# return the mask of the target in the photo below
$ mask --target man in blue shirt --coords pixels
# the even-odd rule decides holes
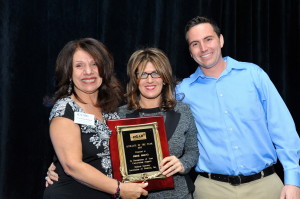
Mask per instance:
[[[224,39],[216,23],[210,19],[203,17],[195,17],[186,25],[186,39],[188,43],[191,56],[199,65],[195,73],[181,82],[177,87],[178,100],[183,97],[183,101],[189,104],[194,115],[198,131],[198,143],[200,154],[196,169],[199,174],[195,182],[196,190],[194,194],[194,198],[215,199],[227,198],[232,199],[238,198],[245,199],[300,199],[300,169],[299,165],[300,149],[300,141],[292,118],[285,104],[267,74],[258,66],[252,63],[240,62],[228,57],[222,57],[221,49],[224,43]],[[284,168],[284,186],[274,170],[272,165],[276,163],[278,157]]]

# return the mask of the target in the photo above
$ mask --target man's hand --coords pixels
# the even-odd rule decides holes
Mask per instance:
[[[299,187],[292,185],[285,185],[282,190],[281,192],[280,199],[300,199],[300,187]]]

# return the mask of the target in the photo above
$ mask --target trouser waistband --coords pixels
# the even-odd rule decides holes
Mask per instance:
[[[276,172],[273,166],[271,166],[266,168],[260,172],[259,173],[247,176],[241,175],[236,176],[228,175],[216,174],[212,173],[200,172],[199,175],[207,178],[223,182],[227,182],[234,186],[236,186],[241,184],[246,183],[262,178],[270,175]]]

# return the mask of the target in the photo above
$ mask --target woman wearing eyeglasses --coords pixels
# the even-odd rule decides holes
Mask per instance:
[[[163,190],[155,192],[149,192],[148,198],[180,199],[181,198],[187,199],[192,197],[193,183],[187,174],[196,163],[199,155],[197,144],[196,129],[193,116],[188,105],[175,100],[174,93],[175,82],[172,76],[172,70],[168,58],[161,50],[154,48],[145,48],[147,49],[138,50],[131,55],[127,65],[127,70],[128,80],[126,97],[127,99],[127,105],[120,107],[118,113],[121,118],[128,118],[157,115],[161,115],[164,117],[170,155],[169,157],[164,158],[160,164],[162,174],[168,177],[173,176],[175,188],[171,190]]]
[[[130,118],[157,115],[161,115],[164,117],[170,155],[169,157],[164,158],[160,164],[162,174],[168,177],[173,176],[175,188],[170,190],[162,190],[154,192],[148,192],[148,199],[191,199],[194,185],[188,174],[197,161],[199,156],[196,133],[197,131],[192,114],[188,105],[182,102],[174,100],[174,92],[175,82],[172,76],[172,70],[168,58],[161,50],[154,48],[147,48],[133,53],[128,61],[127,68],[128,81],[126,94],[127,104],[119,108],[118,113],[121,118]],[[49,168],[47,174],[46,182],[47,186],[58,180],[58,175],[54,172],[55,168],[52,164]]]

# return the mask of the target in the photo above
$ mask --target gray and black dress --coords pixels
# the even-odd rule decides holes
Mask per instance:
[[[191,169],[197,162],[199,154],[197,143],[197,130],[195,124],[194,119],[190,110],[189,105],[178,101],[174,109],[166,112],[161,112],[159,108],[148,109],[132,110],[127,110],[127,105],[120,107],[118,113],[121,118],[132,118],[146,116],[159,115],[163,115],[165,121],[169,150],[171,156],[173,155],[177,157],[182,163],[185,169],[185,174],[178,174],[173,175],[174,180],[175,188],[170,190],[163,190],[155,192],[149,192],[148,199],[191,199],[192,195],[193,183],[187,174]]]

